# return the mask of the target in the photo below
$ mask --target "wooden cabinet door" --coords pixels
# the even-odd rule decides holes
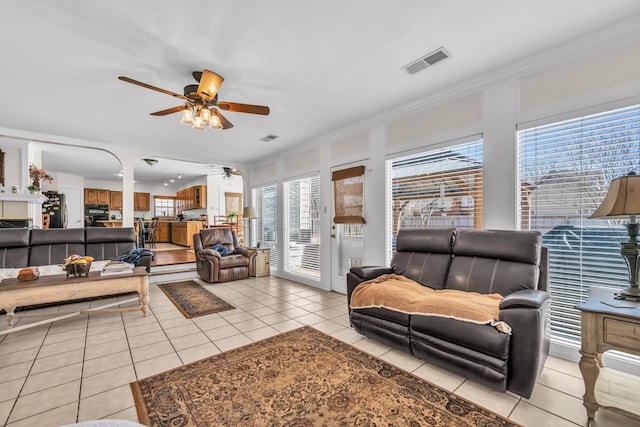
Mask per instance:
[[[84,191],[84,203],[87,204],[98,204],[98,190],[85,188]]]
[[[150,193],[146,193],[134,192],[134,210],[143,211],[149,211],[150,209]]]
[[[198,209],[207,207],[207,203],[206,192],[207,186],[194,186],[193,189],[193,202],[194,208]]]
[[[258,252],[255,258],[256,268],[256,277],[266,276],[270,275],[270,264],[269,260],[270,256],[270,249],[258,249],[257,252]]]
[[[169,232],[170,230],[169,223],[167,222],[160,221],[157,226],[156,237],[156,242],[160,242],[164,243],[170,241],[170,236]]]
[[[111,191],[110,194],[109,210],[121,210],[122,208],[122,199],[123,201],[122,192],[120,191]]]
[[[182,224],[177,224],[173,223],[171,231],[171,237],[172,243],[185,246],[188,246],[187,241],[187,230],[186,223]]]
[[[110,201],[110,191],[108,190],[97,190],[97,203],[101,205],[109,205]]]

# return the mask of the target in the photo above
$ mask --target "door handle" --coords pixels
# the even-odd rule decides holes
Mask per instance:
[[[336,234],[331,234],[330,237],[332,238],[336,238]]]

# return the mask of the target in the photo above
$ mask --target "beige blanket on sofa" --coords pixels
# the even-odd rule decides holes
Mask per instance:
[[[503,297],[499,294],[485,294],[455,290],[434,290],[403,276],[394,274],[387,274],[359,284],[351,295],[351,309],[376,308],[384,308],[409,314],[419,314],[446,317],[481,324],[489,324],[496,327],[499,331],[510,334],[512,329],[504,322],[499,320],[499,305]]]

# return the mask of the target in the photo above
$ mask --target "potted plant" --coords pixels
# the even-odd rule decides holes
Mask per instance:
[[[234,223],[236,222],[237,214],[236,212],[230,212],[227,216],[230,223]]]
[[[27,188],[30,194],[38,194],[40,190],[39,186],[31,185],[27,187]]]

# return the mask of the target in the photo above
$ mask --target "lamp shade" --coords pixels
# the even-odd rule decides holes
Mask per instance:
[[[243,217],[249,219],[253,219],[257,218],[257,216],[254,208],[252,207],[244,207],[243,212]]]
[[[216,73],[208,70],[204,70],[202,74],[200,79],[200,83],[197,90],[197,94],[206,101],[212,101],[216,95],[221,85],[224,80],[224,78]]]
[[[589,218],[612,217],[618,217],[640,215],[640,175],[630,171],[628,175],[612,180],[607,193],[602,203],[593,213]]]

